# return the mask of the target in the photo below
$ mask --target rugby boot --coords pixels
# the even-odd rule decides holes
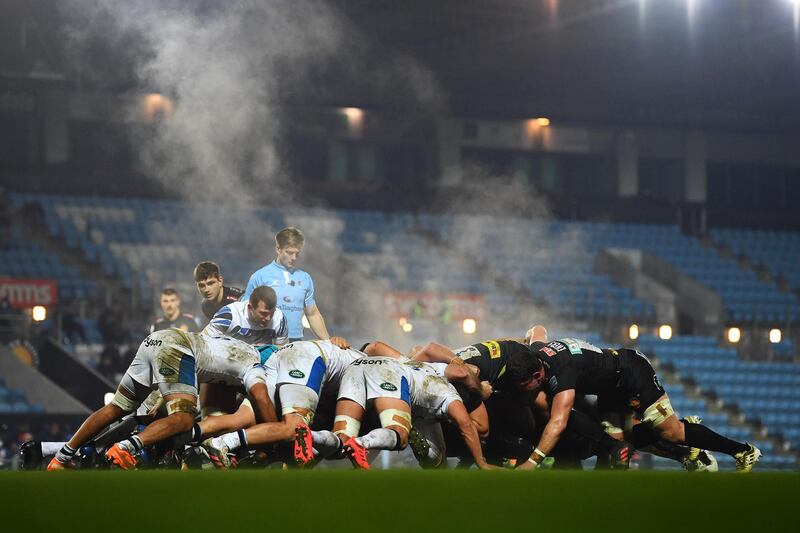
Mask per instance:
[[[312,468],[315,463],[315,459],[313,447],[313,440],[310,428],[306,423],[298,425],[295,429],[295,435],[293,451],[294,459],[298,467],[303,468]]]
[[[426,438],[416,429],[413,427],[409,433],[409,438],[408,443],[415,457],[418,461],[421,467],[425,469],[435,468],[440,466],[441,462],[434,459],[429,456],[430,444]]]
[[[231,461],[228,447],[221,438],[212,438],[204,440],[199,449],[200,453],[212,462],[217,469],[228,469],[232,467],[232,463]]]
[[[683,461],[684,466],[687,471],[696,472],[718,472],[718,464],[716,458],[709,452],[705,450],[700,450],[695,459],[685,458]]]
[[[736,470],[740,472],[750,472],[759,459],[760,459],[761,453],[759,449],[751,444],[747,443],[749,449],[735,454],[734,457],[736,461]]]
[[[367,460],[367,449],[359,443],[356,438],[350,437],[344,444],[344,451],[346,455],[356,469],[368,470],[371,468],[369,463]]]
[[[70,469],[74,468],[71,462],[67,463],[63,463],[59,461],[56,457],[53,457],[49,463],[46,470],[49,471],[58,471]]]
[[[25,470],[38,470],[42,469],[43,456],[40,441],[30,440],[23,443],[20,447],[18,452],[21,458],[20,469]]]
[[[633,449],[629,443],[625,441],[620,441],[614,445],[610,451],[610,465],[611,469],[623,470],[627,470],[630,464],[630,460],[633,453]]]
[[[135,470],[137,467],[138,461],[135,455],[122,447],[119,443],[115,443],[112,447],[107,450],[105,454],[106,459],[112,464],[124,470]]]

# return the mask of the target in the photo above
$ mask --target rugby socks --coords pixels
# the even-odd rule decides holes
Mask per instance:
[[[70,462],[74,457],[77,450],[72,448],[68,444],[64,444],[59,451],[56,451],[55,458],[58,462],[62,464],[66,464]]]
[[[195,423],[191,431],[192,433],[191,442],[196,444],[202,442],[203,438],[202,431],[198,423]]]
[[[227,446],[230,451],[247,447],[247,442],[245,432],[242,428],[238,431],[225,434],[219,437],[214,438],[212,441],[216,447],[220,442]]]
[[[396,450],[398,443],[398,436],[396,432],[387,428],[378,428],[355,440],[368,449],[373,449]]]
[[[132,454],[137,454],[142,450],[143,446],[141,439],[135,435],[127,439],[118,443],[120,447]]]
[[[735,454],[749,450],[749,445],[737,442],[718,434],[707,427],[701,424],[688,423],[683,421],[685,432],[685,444],[694,447],[706,450],[717,451],[734,456]]]
[[[61,448],[67,444],[67,442],[41,442],[41,448],[43,456],[55,455]]]
[[[337,435],[330,431],[324,430],[320,431],[312,431],[311,433],[314,447],[323,458],[331,458],[337,455],[342,448],[342,441]]]

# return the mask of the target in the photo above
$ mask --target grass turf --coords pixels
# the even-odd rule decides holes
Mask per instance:
[[[8,472],[0,474],[0,518],[5,526],[14,524],[27,530],[141,531],[154,530],[181,531],[240,530],[251,527],[260,531],[380,531],[448,531],[497,533],[511,531],[631,531],[684,533],[688,531],[792,531],[800,499],[800,474],[696,474],[661,472],[537,472],[530,473],[458,471],[262,471],[215,472],[144,471],[138,472],[103,471],[50,473],[40,472]]]

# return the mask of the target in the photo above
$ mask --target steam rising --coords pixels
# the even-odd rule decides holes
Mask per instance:
[[[317,74],[336,67],[363,78],[364,87],[384,95],[389,108],[399,99],[429,113],[443,112],[446,100],[432,73],[412,58],[378,47],[382,57],[364,55],[374,45],[328,4],[311,0],[271,1],[190,2],[174,0],[70,0],[63,5],[74,66],[82,78],[111,89],[133,73],[137,93],[160,92],[176,102],[172,115],[144,128],[134,120],[137,109],[130,109],[130,130],[142,169],[169,190],[194,206],[182,231],[205,230],[212,250],[185,249],[193,262],[210,259],[220,263],[224,272],[233,259],[230,240],[247,247],[250,273],[271,260],[274,231],[254,210],[259,200],[283,207],[303,203],[303,193],[286,171],[279,147],[287,118],[281,111],[290,91],[302,86],[306,95],[326,91]],[[380,315],[384,285],[373,280],[336,249],[335,240],[345,228],[335,220],[321,216],[319,224],[288,213],[284,223],[300,225],[309,239],[300,265],[314,275],[318,302],[329,323],[351,322],[356,337],[408,343],[408,338]],[[510,230],[489,235],[485,230],[498,220],[461,216],[443,245],[417,250],[421,254],[437,254],[466,271],[477,271],[488,285],[504,279],[480,255],[488,244],[499,254],[529,246],[534,248],[545,230],[543,223],[529,223],[522,234]],[[504,215],[533,216],[544,222],[549,210],[529,186],[473,168],[466,171],[466,184],[454,195],[451,190],[434,200],[435,214],[486,214],[486,206],[493,206]],[[518,300],[522,305],[491,311],[477,336],[521,335],[532,321],[554,324],[515,287],[497,287],[496,292]],[[192,288],[190,272],[165,272],[157,282],[182,286],[185,300]],[[445,268],[426,277],[427,285],[440,285],[449,274]],[[226,282],[242,285],[248,280],[227,276]],[[382,242],[384,250],[394,249],[393,242]],[[550,247],[550,259],[556,258],[559,249]],[[579,237],[564,245],[580,246]]]

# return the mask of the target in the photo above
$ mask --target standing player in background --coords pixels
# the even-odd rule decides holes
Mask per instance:
[[[186,332],[196,332],[200,329],[194,316],[188,313],[182,313],[180,309],[181,300],[176,290],[168,287],[162,290],[160,297],[160,305],[162,310],[163,316],[156,319],[150,326],[149,331],[151,333],[172,328],[180,329]]]
[[[195,268],[193,274],[197,289],[203,298],[201,305],[201,309],[207,320],[211,320],[215,313],[221,308],[231,303],[238,301],[244,292],[237,287],[225,286],[223,277],[217,264],[210,261],[204,261],[199,263]]]
[[[304,237],[301,231],[294,227],[287,227],[276,233],[276,259],[272,262],[252,274],[242,299],[247,299],[256,287],[266,285],[274,289],[278,298],[278,307],[285,315],[288,325],[290,342],[303,339],[302,315],[305,314],[312,330],[318,338],[324,340],[329,338],[324,319],[314,300],[314,290],[312,278],[308,273],[296,267],[304,244]]]

